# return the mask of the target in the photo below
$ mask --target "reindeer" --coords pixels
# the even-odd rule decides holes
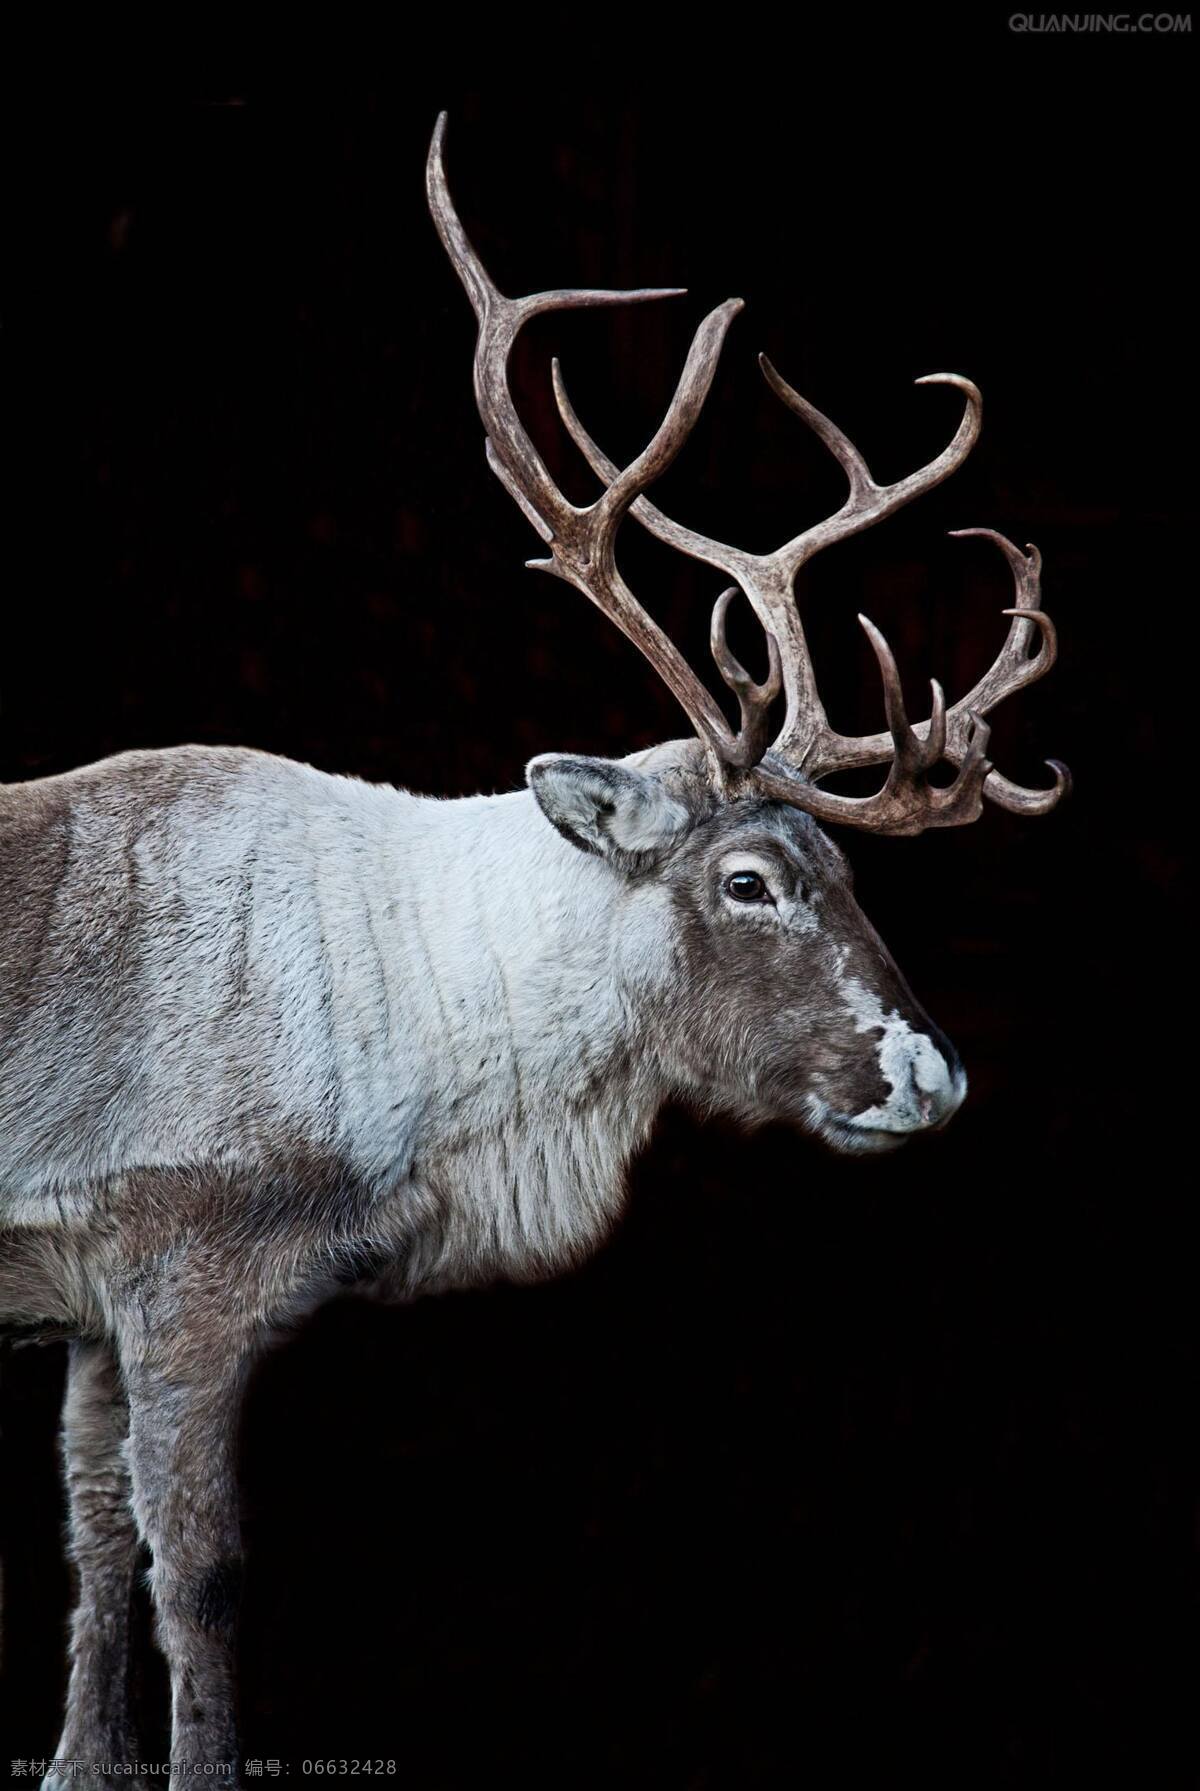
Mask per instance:
[[[918,383],[955,386],[966,401],[957,434],[933,462],[892,485],[878,485],[854,445],[762,359],[767,384],[832,451],[850,485],[841,509],[768,554],[753,555],[678,525],[644,496],[689,437],[741,300],[722,303],[698,327],[665,419],[641,454],[619,469],[586,433],[553,366],[558,413],[604,488],[580,508],[559,491],[516,414],[507,379],[508,353],[526,320],[553,310],[656,300],[669,292],[568,290],[502,297],[467,240],[444,180],[442,115],[428,155],[428,196],[435,225],[479,321],[473,374],[489,464],[547,547],[534,565],[581,590],[637,645],[683,707],[689,736],[616,761],[551,752],[532,759],[522,791],[446,802],[375,786],[246,749],[133,751],[67,774],[0,788],[0,1321],[65,1328],[72,1336],[62,1439],[78,1595],[61,1757],[99,1763],[131,1758],[127,1625],[138,1544],[149,1548],[158,1640],[171,1670],[173,1762],[236,1762],[233,1643],[239,1569],[234,1427],[249,1366],[272,1335],[349,1285],[397,1300],[499,1278],[530,1280],[557,1272],[597,1246],[620,1214],[625,1169],[669,1097],[746,1122],[786,1120],[844,1152],[882,1152],[946,1124],[966,1095],[963,1068],[854,900],[847,860],[820,822],[897,836],[974,821],[985,798],[1018,815],[1046,814],[1069,787],[1061,764],[1048,790],[1018,788],[989,764],[986,713],[1053,665],[1056,632],[1039,604],[1039,558],[986,529],[1016,581],[1009,633],[988,673],[952,707],[934,682],[929,719],[910,725],[891,649],[862,617],[882,678],[887,730],[857,739],[836,733],[824,714],[792,589],[798,571],[820,550],[879,522],[954,472],[978,438],[982,401],[969,379],[937,373]],[[732,580],[713,612],[711,652],[741,714],[737,730],[617,571],[613,542],[627,513],[658,538]],[[725,620],[735,591],[746,597],[765,635],[770,670],[757,684],[729,650]],[[878,792],[854,798],[822,786],[831,772],[886,765]],[[929,781],[944,759],[954,780]]]

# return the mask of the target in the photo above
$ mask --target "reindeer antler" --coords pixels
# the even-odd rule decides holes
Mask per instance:
[[[615,565],[614,540],[621,521],[641,492],[671,464],[693,427],[712,382],[725,333],[743,302],[732,298],[709,314],[697,330],[672,402],[652,441],[623,472],[613,467],[605,492],[590,506],[577,508],[557,488],[516,413],[507,381],[507,360],[520,328],[530,318],[553,310],[632,303],[681,295],[683,289],[555,290],[510,300],[499,293],[466,236],[448,192],[442,160],[447,114],[441,113],[435,129],[427,163],[427,193],[436,228],[474,307],[479,324],[474,366],[476,398],[485,429],[488,464],[551,549],[550,558],[527,563],[562,578],[584,592],[634,642],[670,688],[718,765],[752,763],[762,752],[761,728],[753,702],[764,708],[778,691],[778,656],[773,657],[773,675],[760,693],[729,655],[729,673],[745,681],[753,734],[733,735],[716,703],[664,632],[633,596]],[[719,598],[713,618],[725,610]]]
[[[894,656],[881,633],[860,616],[880,666],[889,731],[867,737],[844,737],[829,727],[792,590],[797,572],[816,552],[883,519],[957,470],[979,436],[982,398],[973,383],[955,374],[932,374],[916,382],[957,386],[967,399],[959,428],[949,445],[928,465],[887,487],[876,484],[862,456],[841,430],[785,382],[764,355],[759,363],[771,389],[824,441],[847,475],[850,490],[842,509],[764,556],[751,554],[676,524],[642,494],[680,452],[711,386],[726,332],[743,303],[732,299],[710,313],[697,332],[668,413],[646,449],[623,470],[610,461],[585,430],[567,397],[557,359],[551,367],[555,397],[564,425],[606,487],[594,504],[578,509],[559,492],[516,414],[507,382],[507,358],[525,320],[552,309],[625,303],[680,295],[682,289],[553,291],[511,300],[499,294],[470,245],[448,195],[442,162],[446,114],[435,129],[428,165],[428,199],[438,231],[480,320],[475,360],[475,392],[487,435],[488,463],[551,549],[550,559],[527,562],[575,584],[635,642],[686,711],[723,787],[758,791],[827,820],[892,835],[975,820],[985,797],[1012,811],[1047,813],[1070,786],[1065,766],[1050,760],[1056,784],[1044,791],[1022,789],[996,773],[985,756],[989,730],[982,717],[1007,695],[1042,676],[1055,661],[1054,625],[1038,605],[1040,558],[1032,547],[1027,557],[993,530],[964,530],[996,541],[1010,562],[1018,590],[1010,632],[991,670],[950,710],[934,681],[931,719],[914,727],[907,720]],[[735,579],[764,627],[771,659],[767,681],[756,685],[727,648],[724,621],[735,589],[724,590],[713,611],[712,652],[721,675],[740,700],[741,726],[736,736],[678,650],[632,595],[614,564],[615,533],[627,512],[658,538]],[[836,771],[884,763],[890,767],[883,787],[871,798],[844,797],[820,788],[817,780]],[[781,687],[787,699],[782,729],[768,749],[768,711]],[[944,757],[959,770],[949,786],[930,785],[927,772]],[[1040,650],[1028,654],[1036,633]]]

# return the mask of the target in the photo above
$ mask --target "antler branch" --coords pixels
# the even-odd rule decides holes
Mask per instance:
[[[479,324],[474,364],[475,395],[485,430],[488,463],[551,550],[548,558],[528,563],[564,579],[584,592],[631,639],[671,689],[718,766],[748,757],[749,745],[731,732],[716,703],[661,628],[634,597],[615,565],[614,543],[619,524],[645,488],[669,466],[688,437],[711,386],[727,328],[742,307],[742,300],[730,299],[709,314],[696,332],[678,386],[662,423],[645,449],[623,471],[613,467],[604,492],[590,507],[573,506],[555,484],[519,418],[508,386],[507,360],[520,329],[532,317],[560,309],[616,305],[677,296],[683,289],[639,289],[623,292],[568,288],[512,299],[502,296],[474,251],[450,198],[443,165],[446,113],[437,122],[427,164],[427,193],[436,228],[473,306]]]
[[[951,373],[926,376],[915,383],[954,385],[967,400],[955,437],[935,460],[892,485],[878,486],[860,452],[842,431],[784,381],[764,355],[759,362],[771,389],[812,428],[846,472],[850,492],[840,510],[767,555],[751,555],[684,528],[642,497],[631,512],[657,538],[734,575],[768,631],[768,640],[782,644],[782,675],[789,702],[782,730],[754,775],[758,788],[824,819],[878,832],[913,833],[928,827],[962,824],[978,817],[984,797],[1010,810],[1032,815],[1048,812],[1069,788],[1069,774],[1059,761],[1049,761],[1056,781],[1048,791],[1027,790],[997,773],[985,757],[989,731],[981,718],[1007,695],[1042,676],[1055,663],[1056,637],[1051,619],[1038,607],[1040,556],[1031,548],[1029,560],[1003,537],[990,530],[953,531],[957,535],[983,534],[1003,549],[1017,582],[1017,606],[1009,635],[992,669],[950,710],[936,682],[932,718],[912,728],[905,714],[894,660],[885,639],[866,618],[861,618],[882,670],[889,730],[862,738],[843,737],[830,726],[816,687],[815,675],[792,592],[797,570],[820,549],[869,527],[944,480],[960,464],[979,436],[983,400],[973,382]],[[873,798],[849,798],[818,789],[816,780],[837,771],[890,762],[889,778]],[[612,465],[582,425],[555,370],[555,396],[564,424],[599,476],[611,476]],[[943,758],[959,768],[959,775],[948,787],[930,785],[927,773]],[[1042,645],[1032,658],[1028,648],[1036,632]]]
[[[1001,612],[1014,619],[994,664],[964,697],[947,710],[940,686],[934,681],[931,719],[910,728],[905,717],[894,659],[884,637],[865,616],[859,618],[871,642],[883,676],[889,731],[862,737],[842,736],[826,725],[811,748],[809,777],[892,762],[888,781],[874,799],[849,799],[824,792],[823,818],[839,819],[838,804],[859,803],[843,812],[848,824],[892,832],[918,831],[920,826],[956,825],[977,817],[983,797],[1010,811],[1032,816],[1049,812],[1070,789],[1070,773],[1059,760],[1047,760],[1056,780],[1049,789],[1036,790],[1017,785],[994,770],[985,757],[990,731],[982,718],[1008,696],[1043,677],[1056,662],[1057,638],[1053,621],[1040,607],[1040,553],[1031,545],[1025,554],[995,530],[970,529],[951,532],[957,538],[979,536],[994,542],[1006,556],[1016,584],[1016,606]],[[960,769],[958,778],[942,789],[928,784],[924,774],[943,758]],[[886,825],[893,813],[897,825]]]
[[[841,430],[788,384],[764,355],[759,365],[772,391],[812,429],[841,465],[850,488],[840,509],[765,555],[750,554],[671,520],[643,493],[670,464],[691,432],[712,383],[724,337],[742,302],[729,299],[701,322],[664,421],[642,453],[623,470],[607,457],[585,429],[568,398],[557,359],[551,368],[556,404],[565,426],[605,488],[593,505],[577,509],[559,492],[517,416],[507,384],[507,356],[524,321],[547,310],[675,297],[680,289],[548,292],[514,300],[500,295],[469,243],[450,201],[442,167],[443,113],[430,150],[428,185],[434,220],[479,318],[474,387],[487,435],[489,463],[551,550],[548,558],[528,563],[572,582],[613,619],[656,668],[690,717],[723,786],[727,768],[741,774],[743,784],[825,819],[885,833],[905,834],[975,819],[985,797],[1014,812],[1040,815],[1054,806],[1070,786],[1065,766],[1049,760],[1056,781],[1050,790],[1026,790],[997,774],[986,757],[989,732],[984,716],[1009,694],[1045,675],[1057,655],[1054,626],[1040,606],[1040,557],[1032,547],[1027,556],[993,530],[956,531],[990,538],[1005,554],[1017,584],[1012,626],[994,665],[964,698],[949,708],[935,681],[930,719],[909,724],[892,650],[872,623],[860,616],[881,670],[888,731],[858,738],[832,730],[822,705],[793,590],[798,570],[821,549],[873,526],[951,475],[979,438],[983,402],[973,382],[956,374],[930,374],[915,383],[955,386],[965,397],[964,412],[951,442],[929,463],[889,486],[876,483],[862,454]],[[712,657],[740,707],[740,731],[734,736],[707,690],[625,585],[613,559],[616,530],[627,512],[662,542],[724,572],[746,596],[766,634],[771,666],[764,684],[756,684],[728,649],[724,627],[733,588],[718,597],[712,620]],[[840,770],[887,763],[885,785],[871,798],[846,798],[821,788],[818,780]],[[767,749],[769,708],[782,687],[787,701],[782,728]],[[931,785],[928,773],[943,758],[958,769],[949,786]]]
[[[773,748],[807,773],[814,745],[828,727],[792,589],[799,568],[823,548],[873,525],[948,477],[968,454],[978,437],[983,402],[974,383],[954,374],[929,375],[916,383],[952,384],[964,392],[967,403],[958,430],[948,447],[930,464],[890,486],[877,486],[861,454],[840,429],[785,382],[764,355],[759,364],[769,385],[813,430],[834,455],[846,473],[850,488],[845,504],[833,517],[811,527],[767,555],[754,555],[678,525],[644,497],[631,507],[633,516],[657,538],[699,560],[719,567],[737,580],[769,636],[780,644],[787,705],[783,726]],[[565,426],[600,478],[612,478],[616,468],[583,427],[555,370],[555,398]]]

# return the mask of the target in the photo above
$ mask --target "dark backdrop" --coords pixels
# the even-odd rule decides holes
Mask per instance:
[[[954,40],[773,43],[739,28],[697,69],[653,67],[638,89],[461,68],[452,52],[392,84],[131,82],[44,93],[21,129],[32,218],[12,274],[13,556],[0,662],[0,777],[37,777],[131,746],[237,741],[444,796],[514,787],[530,754],[555,747],[616,755],[680,731],[679,714],[644,663],[576,593],[521,569],[539,544],[486,469],[470,389],[471,315],[423,210],[422,163],[437,107],[449,106],[451,188],[500,286],[687,284],[689,297],[654,308],[539,323],[514,375],[538,442],[578,499],[593,490],[553,420],[547,357],[559,351],[580,412],[616,456],[634,453],[659,419],[698,316],[733,291],[748,299],[701,426],[660,495],[675,515],[746,546],[769,547],[841,502],[841,476],[760,382],[755,350],[843,425],[886,479],[931,458],[955,427],[958,399],[909,384],[930,369],[969,372],[986,397],[983,442],[951,484],[806,571],[800,592],[834,722],[880,726],[878,680],[853,615],[865,608],[895,644],[915,710],[933,671],[960,694],[999,646],[1008,579],[987,544],[947,542],[947,528],[985,524],[1042,547],[1061,665],[997,719],[995,756],[1011,775],[1037,782],[1045,753],[1069,760],[1078,793],[1054,818],[1026,823],[991,810],[978,825],[910,842],[849,839],[864,905],[967,1062],[972,1097],[946,1136],[877,1163],[840,1160],[782,1129],[748,1137],[671,1112],[632,1174],[628,1219],[593,1263],[547,1287],[456,1295],[394,1312],[332,1306],[258,1374],[244,1427],[243,1730],[251,1757],[394,1756],[421,1791],[497,1782],[688,1788],[877,1783],[1084,1784],[1115,1764],[1143,1784],[1188,1776],[1166,1733],[1185,1680],[1176,1626],[1189,1600],[1184,1186],[1169,1157],[1189,1123],[1172,1085],[1180,970],[1170,925],[1182,805],[1169,777],[1183,571],[1175,464],[1189,427],[1180,392],[1182,79],[1190,38],[1016,39],[998,18]],[[11,1352],[4,1363],[10,1756],[50,1753],[56,1738],[66,1600],[53,1438],[62,1349]],[[701,668],[715,579],[629,529],[621,552],[630,580]]]

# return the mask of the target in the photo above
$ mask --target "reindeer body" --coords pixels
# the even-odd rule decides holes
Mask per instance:
[[[718,801],[694,740],[612,762],[547,756],[531,764],[527,791],[455,801],[426,800],[239,748],[135,753],[0,793],[0,1323],[51,1324],[74,1334],[63,1438],[79,1594],[66,1725],[56,1758],[124,1761],[134,1756],[126,1694],[128,1606],[139,1542],[149,1545],[160,1638],[172,1666],[173,1757],[182,1763],[235,1758],[232,1634],[238,1579],[235,1424],[247,1370],[271,1335],[347,1284],[395,1298],[501,1277],[524,1280],[552,1273],[596,1245],[619,1212],[625,1166],[671,1093],[751,1119],[791,1116],[845,1148],[882,1149],[950,1117],[966,1089],[952,1048],[922,1012],[849,892],[845,859],[807,816],[770,800]]]
[[[0,1324],[51,1324],[75,1333],[62,1435],[79,1587],[66,1727],[56,1757],[124,1761],[136,1751],[126,1701],[128,1609],[139,1538],[150,1546],[160,1637],[173,1665],[174,1757],[220,1761],[234,1758],[231,1635],[238,1563],[234,1441],[239,1395],[254,1354],[277,1330],[351,1282],[393,1298],[503,1276],[525,1279],[552,1271],[592,1247],[617,1215],[626,1160],[646,1133],[666,1088],[642,1014],[662,1000],[666,900],[645,892],[630,916],[626,878],[549,827],[529,791],[443,803],[239,749],[186,748],[121,756],[74,773],[0,791]]]
[[[423,799],[244,749],[189,748],[125,755],[75,773],[0,791],[0,1037],[0,1225],[62,1228],[81,1239],[113,1225],[145,1229],[136,1189],[156,1178],[153,1224],[169,1242],[173,1211],[186,1226],[218,1182],[233,1225],[252,1248],[263,1229],[306,1246],[335,1273],[367,1252],[400,1261],[411,1291],[503,1274],[523,1276],[557,1266],[595,1241],[616,1214],[623,1170],[669,1087],[647,1017],[667,1005],[672,959],[667,901],[630,903],[625,880],[598,857],[577,852],[542,817],[530,792],[452,801]]]
[[[586,434],[554,369],[559,415],[605,487],[593,504],[577,508],[557,487],[515,412],[505,367],[516,333],[541,312],[672,296],[662,291],[499,294],[473,251],[450,200],[442,164],[443,117],[432,143],[426,183],[435,224],[478,318],[474,381],[491,467],[548,546],[540,567],[584,591],[654,663],[690,718],[694,737],[615,761],[542,754],[514,794],[442,802],[335,776],[249,750],[194,747],[135,754],[0,792],[0,1322],[53,1323],[74,1335],[63,1431],[71,1542],[79,1577],[66,1722],[57,1757],[95,1763],[135,1758],[126,1686],[128,1605],[139,1544],[149,1549],[159,1638],[171,1670],[173,1763],[235,1759],[233,1636],[239,1564],[235,1444],[240,1395],[253,1357],[274,1331],[348,1284],[398,1298],[498,1277],[528,1279],[558,1270],[595,1246],[619,1212],[625,1167],[670,1095],[747,1121],[787,1120],[845,1151],[885,1151],[950,1119],[967,1089],[954,1048],[923,1011],[854,898],[848,863],[816,820],[900,835],[974,820],[986,797],[1017,814],[1047,813],[1068,787],[1022,790],[991,768],[984,714],[1054,663],[1055,630],[1039,604],[1039,559],[993,534],[1017,585],[1010,632],[991,670],[951,708],[935,684],[929,720],[910,726],[888,643],[865,623],[881,671],[887,732],[852,739],[833,730],[822,708],[791,585],[811,554],[882,519],[953,472],[979,434],[980,393],[960,375],[928,375],[966,400],[955,438],[928,466],[888,486],[876,483],[856,447],[763,361],[768,384],[835,454],[850,484],[842,509],[767,555],[749,554],[678,526],[644,498],[694,426],[740,300],[727,301],[701,323],[664,422],[638,458],[619,470]],[[714,607],[712,653],[741,713],[738,731],[629,589],[615,564],[614,535],[628,513],[660,539],[733,578],[764,630],[770,670],[760,686],[736,662],[724,634],[732,587]],[[823,776],[886,765],[885,783],[868,798],[830,791]],[[772,745],[769,712],[780,696],[786,713]],[[955,767],[950,783],[928,777],[941,760]]]

